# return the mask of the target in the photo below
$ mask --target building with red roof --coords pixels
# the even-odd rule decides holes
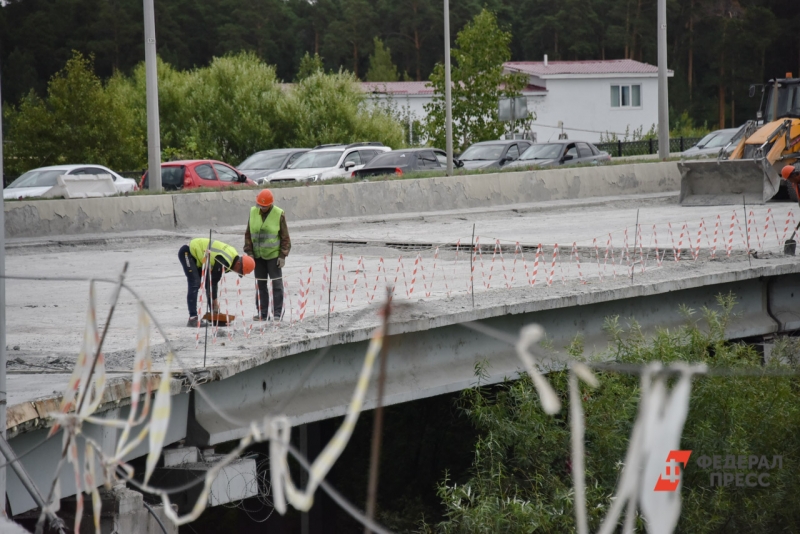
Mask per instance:
[[[528,109],[535,117],[530,130],[539,142],[554,139],[563,132],[571,139],[580,139],[596,142],[615,133],[619,138],[638,130],[646,132],[657,123],[657,85],[658,67],[632,60],[548,61],[546,55],[543,61],[506,62],[503,70],[508,73],[516,72],[528,76],[528,84],[522,93],[527,99]],[[362,87],[373,100],[394,105],[402,113],[413,120],[423,120],[425,116],[424,106],[433,99],[433,89],[428,82],[362,82]]]

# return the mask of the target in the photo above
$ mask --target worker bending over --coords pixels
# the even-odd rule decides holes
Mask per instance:
[[[255,260],[249,256],[239,256],[235,248],[220,241],[214,240],[209,248],[209,238],[195,238],[190,241],[188,245],[183,245],[179,251],[179,258],[188,282],[187,304],[189,313],[188,327],[205,326],[206,321],[201,321],[198,326],[197,297],[201,282],[202,270],[207,249],[210,255],[210,263],[206,279],[206,296],[212,302],[213,312],[219,312],[219,305],[217,300],[218,284],[224,271],[233,271],[241,276],[248,274],[255,269]]]
[[[291,243],[283,209],[274,205],[274,196],[268,188],[257,193],[256,206],[251,207],[249,220],[245,234],[244,252],[255,258],[255,275],[258,287],[257,304],[258,313],[252,320],[257,321],[267,321],[270,302],[270,298],[267,286],[267,279],[271,279],[273,291],[273,305],[274,321],[281,321],[283,306],[283,290],[282,269],[291,248]]]

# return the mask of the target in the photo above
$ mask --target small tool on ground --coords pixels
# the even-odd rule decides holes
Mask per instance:
[[[236,315],[217,313],[205,313],[203,319],[207,321],[213,326],[222,327],[227,326],[235,321]]]

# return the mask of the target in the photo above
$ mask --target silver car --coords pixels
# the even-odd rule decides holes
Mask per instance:
[[[600,150],[591,143],[582,141],[568,140],[560,140],[550,142],[533,144],[516,160],[508,163],[504,168],[551,167],[563,165],[586,164],[600,164],[609,162],[611,158],[608,153]]]
[[[364,142],[345,145],[321,145],[303,154],[285,170],[274,173],[265,179],[264,183],[282,182],[314,182],[337,178],[350,177],[352,172],[359,170],[374,157],[384,152],[390,152],[391,148],[377,142]]]
[[[258,184],[263,184],[271,175],[287,168],[297,160],[302,155],[310,150],[309,148],[290,148],[286,149],[276,149],[261,151],[251,155],[236,168],[243,173],[249,178]]]
[[[743,128],[730,128],[728,129],[716,130],[703,137],[697,144],[681,153],[681,158],[716,158],[722,149],[726,149],[728,156],[736,149],[744,131]]]

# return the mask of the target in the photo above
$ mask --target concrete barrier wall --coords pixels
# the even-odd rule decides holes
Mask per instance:
[[[499,206],[518,203],[677,191],[680,187],[680,173],[675,162],[665,162],[502,173],[377,182],[363,182],[274,189],[275,202],[284,209],[289,220],[306,220]],[[249,190],[99,199],[13,202],[5,205],[7,237],[22,237],[149,229],[192,228],[246,224],[250,207],[254,205],[255,191]]]
[[[82,199],[63,199],[4,202],[5,224],[5,234],[7,238],[20,237],[45,237],[51,235],[72,235],[89,233],[118,232],[157,229],[170,230],[175,228],[173,202],[170,195],[154,195],[150,196],[120,197]]]

